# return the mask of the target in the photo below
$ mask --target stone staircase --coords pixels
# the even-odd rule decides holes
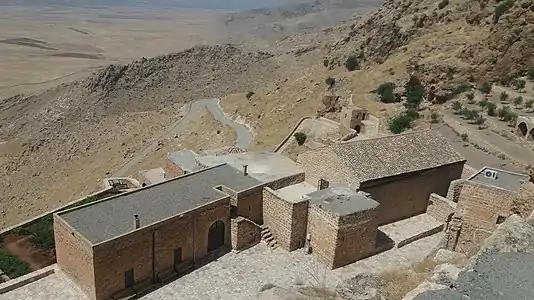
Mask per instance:
[[[279,246],[276,240],[272,234],[269,228],[265,225],[261,225],[261,238],[272,250],[276,249]]]

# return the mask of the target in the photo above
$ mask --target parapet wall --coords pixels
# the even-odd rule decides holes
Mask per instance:
[[[427,209],[427,213],[439,221],[445,223],[449,221],[456,210],[457,204],[449,199],[445,198],[434,193],[431,193]]]
[[[259,243],[261,239],[261,229],[259,225],[245,218],[241,217],[236,218],[231,220],[231,235],[232,249],[236,251],[241,251],[249,248]]]

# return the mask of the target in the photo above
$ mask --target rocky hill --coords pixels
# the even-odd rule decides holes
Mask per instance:
[[[267,149],[278,143],[301,117],[317,114],[325,91],[337,94],[341,102],[331,106],[337,109],[351,99],[354,104],[367,108],[374,114],[384,119],[395,113],[399,106],[377,102],[372,91],[384,82],[406,82],[410,74],[416,73],[423,83],[434,88],[434,95],[442,101],[449,99],[454,88],[461,84],[476,85],[485,80],[505,83],[534,66],[534,3],[530,0],[497,2],[462,0],[388,0],[372,14],[352,18],[321,30],[307,30],[282,37],[273,43],[269,41],[256,48],[247,41],[246,46],[226,45],[196,47],[182,52],[148,59],[144,58],[126,65],[108,66],[82,81],[62,85],[31,97],[18,96],[0,101],[0,187],[4,192],[0,197],[0,225],[7,226],[71,200],[95,189],[97,180],[118,169],[137,151],[160,136],[163,131],[180,117],[186,103],[204,97],[220,97],[227,113],[240,116],[255,132],[255,148]],[[358,69],[348,72],[344,65],[349,55],[357,58]],[[328,90],[324,82],[327,76],[335,78],[335,87]],[[233,16],[232,20],[249,20],[249,15]],[[250,91],[254,92],[253,97],[244,97]],[[257,18],[265,18],[261,11]]]

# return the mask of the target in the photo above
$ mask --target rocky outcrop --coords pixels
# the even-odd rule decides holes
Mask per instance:
[[[531,299],[534,288],[534,221],[532,216],[525,220],[517,215],[512,215],[494,231],[492,235],[485,241],[477,255],[471,258],[470,263],[457,274],[455,269],[444,266],[427,281],[408,294],[405,300],[412,299],[419,300],[444,299]]]
[[[363,273],[351,278],[344,281],[339,284],[336,288],[336,292],[341,299],[346,300],[384,300],[386,299],[382,291],[384,290],[386,283],[383,279],[373,274],[367,274]]]

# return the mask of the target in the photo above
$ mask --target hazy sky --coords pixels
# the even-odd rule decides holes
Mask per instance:
[[[313,2],[316,0],[0,0],[0,5],[37,5],[41,6],[54,5],[85,6],[114,6],[118,5],[125,6],[157,6],[155,7],[168,6],[186,8],[217,9],[234,10],[242,10],[276,6],[284,4],[295,3]]]

